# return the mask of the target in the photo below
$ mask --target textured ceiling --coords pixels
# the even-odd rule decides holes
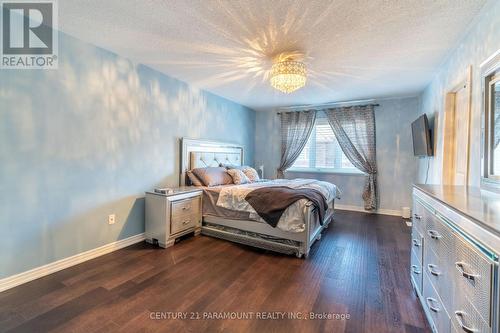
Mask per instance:
[[[65,0],[59,2],[59,25],[61,30],[83,40],[112,51],[206,90],[255,109],[389,96],[414,94],[422,90],[432,77],[437,68],[460,39],[469,24],[484,4],[486,0],[346,0],[328,1],[296,0],[290,1],[250,0],[246,1],[228,0],[140,0]],[[288,95],[275,90],[269,85],[267,77],[272,58],[281,53],[291,53],[305,61],[308,69],[308,81],[305,88]]]

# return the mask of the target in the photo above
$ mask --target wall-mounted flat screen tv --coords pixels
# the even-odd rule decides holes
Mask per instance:
[[[413,145],[414,155],[417,156],[433,156],[431,137],[431,130],[430,130],[427,116],[424,114],[414,121],[411,126],[412,128]]]

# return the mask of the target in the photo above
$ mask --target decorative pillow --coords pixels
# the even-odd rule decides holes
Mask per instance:
[[[204,186],[213,186],[231,184],[233,183],[231,176],[227,172],[225,168],[221,167],[208,167],[204,168],[195,168],[190,171],[202,182]]]
[[[191,172],[192,171],[186,171],[187,175],[192,185],[197,186],[203,186],[203,184],[198,177]]]
[[[232,177],[234,184],[240,185],[238,184],[245,184],[250,182],[250,181],[243,171],[238,169],[230,169],[226,172]]]
[[[254,182],[259,181],[260,178],[257,172],[254,168],[245,165],[241,166],[221,163],[220,166],[225,168],[229,170],[236,169],[241,170],[246,175],[249,180],[249,182]]]
[[[260,180],[260,178],[257,172],[254,168],[247,166],[242,170],[243,172],[251,182],[255,182]]]

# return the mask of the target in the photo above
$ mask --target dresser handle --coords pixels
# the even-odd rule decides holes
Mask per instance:
[[[188,210],[192,207],[190,206],[186,206],[182,207],[182,210]]]
[[[420,220],[421,220],[422,216],[415,213],[414,215],[415,219]]]
[[[461,275],[467,279],[474,281],[479,275],[470,273],[467,273],[464,268],[465,268],[466,264],[463,262],[456,262],[455,265],[457,269],[461,274]]]
[[[464,332],[471,333],[477,332],[477,330],[473,328],[471,328],[465,325],[463,321],[463,317],[467,314],[465,312],[461,311],[455,311],[455,316],[459,324]]]
[[[416,247],[420,247],[421,246],[420,242],[416,239],[411,240],[413,241],[413,245]]]
[[[427,230],[428,235],[433,239],[437,240],[443,237],[436,231],[434,230]]]
[[[426,300],[428,306],[431,311],[438,313],[441,309],[432,305],[432,303],[437,303],[439,304],[437,300],[433,298],[429,297],[427,297]]]
[[[420,274],[421,273],[418,269],[417,265],[412,265],[411,268],[413,272],[413,273],[417,274]]]
[[[441,272],[434,270],[438,267],[436,265],[432,264],[428,264],[427,266],[429,271],[433,276],[437,276],[441,275]]]
[[[184,225],[189,224],[190,220],[186,220],[181,223]]]

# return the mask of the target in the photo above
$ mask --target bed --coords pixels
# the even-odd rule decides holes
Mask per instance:
[[[225,185],[209,187],[202,186],[203,192],[202,204],[203,208],[203,216],[201,234],[281,253],[294,254],[298,257],[308,257],[312,243],[321,238],[321,232],[329,226],[333,219],[334,202],[339,193],[324,192],[327,199],[327,207],[321,222],[318,210],[312,202],[305,199],[301,199],[286,209],[275,228],[267,224],[250,208],[245,205],[244,194],[255,188],[274,186],[301,187],[326,187],[325,183],[314,180],[274,180],[242,185]],[[181,142],[180,175],[180,185],[192,185],[187,175],[188,171],[196,168],[215,167],[224,164],[239,166],[244,165],[244,150],[242,146],[235,144],[203,140],[197,140],[183,138]]]

